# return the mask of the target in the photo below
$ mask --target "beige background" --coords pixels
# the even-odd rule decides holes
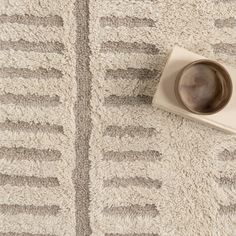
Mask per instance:
[[[209,236],[232,236],[236,234],[235,203],[235,138],[168,113],[152,108],[150,104],[160,75],[172,47],[176,44],[207,57],[223,61],[235,67],[236,49],[235,19],[236,7],[235,1],[195,0],[85,0],[81,1],[53,0],[0,0],[0,194],[0,236],[57,236],[61,235],[98,236]]]
[[[158,78],[174,45],[177,45],[210,58],[219,60],[235,66],[236,48],[236,40],[235,21],[236,5],[234,1],[197,0],[193,1],[179,0],[138,1],[122,0],[90,0],[90,44],[92,52],[90,69],[92,73],[92,134],[90,142],[91,149],[90,156],[91,163],[90,182],[91,197],[90,208],[90,218],[92,231],[94,235],[118,236],[127,235],[193,236],[198,235],[231,236],[235,235],[235,170],[234,141],[225,141],[229,136],[171,114],[152,108],[150,104],[158,82]]]

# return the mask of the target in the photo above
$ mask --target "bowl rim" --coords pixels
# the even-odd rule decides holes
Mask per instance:
[[[192,113],[200,115],[211,115],[217,113],[227,106],[226,105],[230,102],[233,92],[233,86],[231,77],[229,73],[225,67],[221,64],[220,63],[213,60],[207,59],[199,59],[201,60],[196,60],[190,63],[183,67],[177,75],[175,82],[174,91],[175,89],[175,95],[177,99],[184,107],[186,109]],[[223,75],[224,80],[226,80],[228,84],[228,90],[227,99],[223,102],[219,106],[218,108],[212,111],[206,112],[201,112],[190,108],[183,100],[180,94],[180,90],[179,88],[181,79],[185,71],[192,67],[193,66],[198,64],[204,64],[208,66],[210,65],[212,66]]]

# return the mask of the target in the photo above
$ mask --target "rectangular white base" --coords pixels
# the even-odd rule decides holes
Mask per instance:
[[[188,111],[181,105],[180,105],[175,96],[174,88],[175,80],[177,75],[183,67],[192,62],[200,59],[204,59],[204,57],[188,51],[186,49],[175,47],[172,52],[170,57],[165,67],[161,77],[155,94],[153,100],[153,106],[182,116],[191,119],[199,121],[228,132],[236,133],[236,91],[234,91],[230,101],[226,107],[222,110],[215,114],[211,115],[200,115],[194,114]],[[228,71],[231,76],[233,85],[233,89],[236,88],[236,69],[226,65],[223,65]]]

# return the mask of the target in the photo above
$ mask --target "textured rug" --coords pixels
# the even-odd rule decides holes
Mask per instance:
[[[178,45],[208,57],[236,66],[236,4],[235,0],[89,0],[0,0],[0,184],[0,236],[57,236],[61,235],[100,236],[236,236],[236,159],[235,138],[212,129],[151,107],[152,96],[158,83],[158,79],[173,46]]]
[[[77,180],[76,155],[77,143],[75,116],[80,111],[75,109],[75,103],[79,104],[76,89],[76,27],[75,7],[73,1],[49,1],[27,0],[10,1],[0,0],[0,90],[0,168],[0,235],[8,236],[23,235],[76,235],[75,201],[76,197],[75,184]]]

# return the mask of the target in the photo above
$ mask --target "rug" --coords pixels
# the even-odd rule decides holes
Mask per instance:
[[[0,163],[0,235],[8,236],[19,235],[76,235],[75,201],[76,197],[74,174],[76,167],[76,149],[79,144],[75,145],[76,137],[75,107],[78,102],[76,76],[76,22],[74,1],[47,1],[29,0],[9,1],[1,0],[0,5],[0,65],[0,98],[1,102],[0,109]]]
[[[236,160],[235,137],[157,109],[152,108],[151,103],[161,72],[174,45],[180,46],[204,56],[236,66],[236,4],[234,0],[190,0],[56,0],[0,0],[0,11],[0,131],[0,236],[51,236],[68,235],[89,236],[232,236],[236,235]]]

